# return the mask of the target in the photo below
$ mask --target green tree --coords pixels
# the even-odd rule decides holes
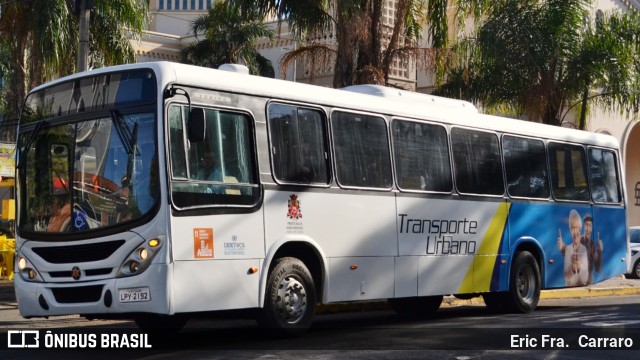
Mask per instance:
[[[384,2],[376,0],[338,0],[334,1],[318,0],[295,1],[291,0],[268,0],[260,1],[238,0],[226,0],[245,8],[257,8],[263,16],[274,15],[281,20],[286,19],[291,32],[303,45],[286,54],[282,63],[282,72],[286,73],[287,66],[298,58],[306,58],[313,71],[329,62],[334,62],[334,72],[333,87],[341,87],[361,83],[387,84],[390,70],[394,60],[415,59],[425,53],[417,46],[421,31],[423,0],[400,0],[396,2],[394,23],[389,24],[384,22]],[[330,40],[326,41],[327,35]]]
[[[458,34],[467,31],[466,24],[468,20],[472,20],[472,23],[479,24],[478,20],[482,19],[486,13],[498,0],[428,0],[428,5],[426,13],[426,21],[428,25],[428,36],[430,40],[430,46],[434,49],[438,49],[435,53],[433,70],[435,70],[436,80],[436,85],[440,85],[444,79],[445,73],[449,64],[450,52],[450,44],[457,42]]]
[[[533,121],[556,125],[562,125],[568,111],[577,111],[577,127],[584,130],[589,106],[597,104],[605,108],[637,113],[640,103],[640,19],[637,15],[614,12],[607,14],[599,13],[596,19],[589,19],[588,10],[591,0],[505,0],[497,2],[480,26],[477,35],[466,39],[457,44],[455,62],[448,72],[448,82],[436,92],[441,95],[466,99],[480,104],[490,111],[508,112],[519,117],[523,116]]]
[[[242,9],[234,4],[216,0],[206,15],[199,16],[192,22],[192,31],[197,39],[204,35],[204,39],[195,42],[183,50],[182,54],[184,62],[190,63],[202,66],[216,68],[222,64],[243,62],[249,69],[251,73],[272,77],[274,72],[271,63],[256,50],[257,39],[266,38],[273,40],[274,34],[264,22],[261,14],[254,8],[249,8]]]
[[[285,74],[287,65],[304,55],[312,71],[333,60],[334,72],[333,87],[340,87],[361,83],[389,84],[389,76],[394,60],[401,63],[414,62],[423,70],[436,69],[441,80],[447,54],[447,46],[455,31],[464,25],[464,20],[468,15],[481,16],[490,3],[490,0],[399,0],[393,3],[395,15],[391,23],[384,20],[389,2],[381,0],[226,0],[250,8],[257,8],[265,15],[269,14],[287,22],[290,30],[303,45],[284,56],[282,67]],[[432,45],[425,47],[419,46],[425,24],[429,28],[428,35]],[[326,34],[332,40],[324,41]]]
[[[7,118],[15,121],[29,89],[45,81],[74,72],[78,45],[78,16],[75,12],[75,0],[31,0],[29,1],[11,1],[3,3],[0,15],[0,35],[10,54],[10,72],[6,74]],[[134,52],[129,40],[139,38],[148,21],[148,0],[94,0],[95,6],[91,13],[90,34],[90,52],[92,60],[108,65],[135,61]],[[11,141],[15,135],[10,129],[6,137]]]

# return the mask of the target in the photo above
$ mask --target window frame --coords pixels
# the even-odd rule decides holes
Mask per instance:
[[[333,167],[335,170],[335,181],[342,189],[367,190],[385,192],[390,192],[393,188],[395,182],[394,179],[394,166],[392,157],[391,138],[389,131],[389,123],[386,117],[381,114],[354,110],[342,108],[333,108],[330,113],[329,121],[333,163]],[[337,152],[335,131],[333,122],[336,113],[342,113],[354,115],[360,115],[382,119],[385,127],[387,151],[387,158],[389,166],[390,183],[388,187],[372,187],[348,185],[343,184],[340,180],[340,169],[337,162],[338,160],[336,152]]]
[[[547,140],[547,161],[549,169],[549,177],[551,188],[551,196],[554,201],[559,202],[563,202],[587,204],[592,202],[589,173],[589,165],[587,149],[587,145],[578,143],[555,140]],[[552,146],[554,145],[571,146],[582,149],[583,159],[583,163],[585,172],[587,188],[587,193],[589,198],[584,200],[580,199],[568,199],[558,198],[556,195],[556,187],[553,181],[553,165],[551,160],[552,152]]]
[[[263,191],[259,172],[259,168],[256,124],[254,115],[248,110],[234,107],[227,107],[218,105],[197,103],[189,103],[181,101],[167,101],[165,104],[165,109],[163,117],[166,140],[166,144],[165,157],[168,164],[167,169],[167,195],[173,208],[181,212],[188,212],[196,210],[209,209],[254,209],[261,204],[263,196]],[[257,187],[257,193],[253,202],[249,204],[232,203],[230,204],[225,203],[221,204],[210,203],[202,205],[180,206],[175,202],[173,194],[173,183],[204,184],[203,180],[195,179],[191,178],[191,172],[189,168],[188,149],[188,140],[186,119],[184,115],[184,108],[189,106],[192,108],[203,108],[205,111],[210,110],[229,113],[244,116],[247,121],[249,133],[248,145],[251,157],[249,165],[252,165],[252,171],[255,183],[251,185]],[[182,134],[184,139],[183,146],[184,155],[187,166],[187,178],[175,177],[173,175],[174,170],[171,155],[171,145],[169,115],[169,109],[173,106],[179,106],[182,111],[180,111],[183,128]],[[198,193],[205,195],[210,194]]]
[[[453,193],[455,189],[452,157],[450,140],[449,135],[449,130],[445,124],[433,121],[415,119],[400,117],[393,117],[389,126],[391,146],[391,153],[393,169],[394,181],[395,186],[402,192],[424,194],[440,194],[449,195]],[[400,178],[396,161],[396,144],[393,132],[393,124],[397,121],[401,121],[427,125],[436,126],[442,128],[445,133],[446,149],[448,157],[449,177],[451,187],[449,191],[436,191],[432,190],[410,189],[405,188],[400,185]]]
[[[497,131],[480,129],[476,128],[455,125],[450,127],[449,132],[449,143],[451,155],[451,160],[453,171],[452,175],[455,189],[458,194],[469,196],[475,196],[493,198],[503,198],[507,195],[506,188],[506,181],[505,176],[504,161],[502,157],[502,151],[501,136]],[[489,134],[495,136],[497,143],[498,158],[500,162],[501,168],[500,174],[502,178],[502,194],[496,194],[471,193],[460,191],[456,175],[457,171],[455,161],[455,152],[453,140],[453,134],[455,129],[459,129],[463,130]]]
[[[279,185],[287,185],[322,188],[329,188],[333,183],[335,177],[335,172],[333,168],[333,156],[331,136],[329,125],[330,120],[325,109],[319,106],[315,106],[305,103],[301,103],[278,100],[272,100],[267,102],[265,111],[268,146],[269,159],[269,163],[272,179]],[[322,116],[324,135],[323,143],[325,152],[327,157],[325,160],[327,173],[327,183],[305,182],[298,182],[279,179],[276,175],[274,156],[272,151],[274,144],[272,136],[272,131],[271,120],[269,116],[269,108],[273,105],[281,105],[294,107],[297,110],[302,109],[316,111]]]
[[[511,198],[517,199],[540,200],[544,201],[547,200],[552,199],[552,186],[550,176],[550,169],[548,152],[546,139],[510,133],[503,133],[500,139],[502,158],[504,173],[505,194]],[[504,138],[508,136],[520,139],[533,140],[541,142],[543,146],[544,156],[543,160],[544,160],[546,172],[546,177],[545,177],[548,193],[547,197],[538,197],[522,196],[512,195],[509,191],[507,170],[505,154]]]
[[[594,146],[587,146],[587,151],[586,153],[588,170],[587,168],[588,177],[589,191],[591,199],[594,204],[603,205],[618,205],[624,203],[624,195],[622,189],[622,182],[621,177],[619,153],[614,149],[602,147]],[[619,197],[619,201],[615,202],[605,201],[597,201],[593,195],[594,188],[592,185],[591,160],[591,150],[597,150],[609,152],[613,154],[615,159],[616,182],[617,192]]]

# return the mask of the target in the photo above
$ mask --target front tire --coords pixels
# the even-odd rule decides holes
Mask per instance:
[[[273,331],[279,336],[292,336],[301,334],[307,331],[311,325],[315,313],[316,301],[315,285],[311,274],[303,262],[296,258],[286,257],[278,260],[268,276],[264,306],[258,319],[259,324],[263,327]]]

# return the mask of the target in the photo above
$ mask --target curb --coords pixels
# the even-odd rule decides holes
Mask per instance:
[[[635,295],[640,295],[640,288],[636,287],[624,287],[620,288],[616,287],[594,287],[590,288],[571,288],[559,290],[547,290],[541,292],[541,299],[551,299],[574,298],[594,297],[603,296],[612,296]]]

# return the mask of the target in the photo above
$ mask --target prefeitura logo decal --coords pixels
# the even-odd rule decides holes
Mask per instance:
[[[298,195],[294,194],[293,193],[290,197],[288,201],[288,211],[287,216],[289,219],[298,220],[302,218],[302,215],[300,206],[300,202],[298,199]]]

